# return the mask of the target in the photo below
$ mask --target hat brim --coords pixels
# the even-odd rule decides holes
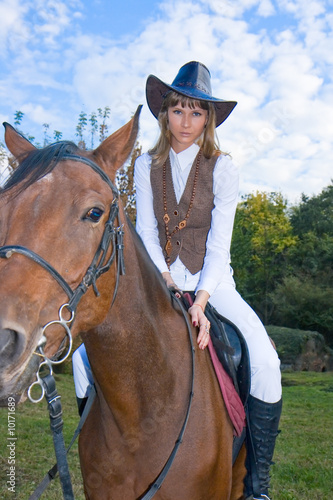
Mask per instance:
[[[162,105],[162,103],[167,93],[171,90],[190,98],[210,102],[214,105],[216,113],[216,127],[223,123],[233,110],[237,103],[236,101],[227,101],[209,96],[198,89],[191,87],[188,89],[185,87],[174,86],[166,84],[158,78],[153,75],[149,75],[146,85],[146,97],[149,108],[153,115],[157,118]]]

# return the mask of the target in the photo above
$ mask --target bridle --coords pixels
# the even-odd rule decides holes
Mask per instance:
[[[45,259],[26,247],[17,245],[0,246],[0,258],[8,259],[15,253],[25,256],[41,266],[53,277],[66,293],[69,300],[59,308],[59,319],[50,322],[43,326],[42,335],[34,353],[45,359],[40,365],[36,374],[37,380],[28,388],[28,396],[31,401],[37,403],[44,397],[44,388],[41,382],[39,372],[43,366],[47,365],[52,372],[52,365],[62,363],[70,354],[72,347],[72,339],[71,330],[75,317],[77,306],[91,285],[96,296],[100,296],[95,282],[103,274],[109,270],[117,256],[117,270],[116,283],[112,303],[113,304],[118,290],[119,276],[125,272],[123,253],[123,229],[119,217],[119,192],[108,176],[96,163],[89,159],[81,156],[68,154],[62,157],[61,161],[70,160],[86,164],[95,171],[110,188],[113,194],[108,220],[105,225],[103,234],[95,255],[82,280],[74,291],[65,280]],[[45,355],[44,348],[46,343],[45,330],[50,326],[56,324],[62,326],[66,334],[63,344],[68,337],[68,347],[65,355],[58,360],[57,356],[50,358]],[[39,385],[41,389],[41,398],[33,399],[32,390],[35,385]],[[115,227],[115,219],[118,219],[118,227]],[[112,247],[111,253],[108,257],[110,246]],[[65,315],[70,315],[67,320]]]

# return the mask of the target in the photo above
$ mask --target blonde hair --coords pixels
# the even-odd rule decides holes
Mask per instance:
[[[216,115],[214,106],[210,101],[197,100],[183,95],[171,90],[164,99],[158,117],[158,121],[160,129],[160,135],[155,146],[148,151],[152,159],[152,168],[163,165],[167,158],[170,150],[170,142],[171,138],[168,126],[168,109],[179,104],[183,107],[187,106],[193,109],[197,106],[204,110],[208,110],[208,120],[202,134],[196,142],[202,149],[203,155],[208,159],[215,155],[225,154],[220,151],[216,134]]]

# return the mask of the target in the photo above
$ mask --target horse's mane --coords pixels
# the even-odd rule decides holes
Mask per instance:
[[[60,141],[49,145],[41,149],[37,149],[29,153],[15,170],[6,182],[3,189],[3,193],[7,191],[11,188],[21,183],[19,193],[52,171],[59,162],[67,155],[78,154],[79,148],[72,141]]]

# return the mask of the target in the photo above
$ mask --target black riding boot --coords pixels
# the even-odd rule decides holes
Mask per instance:
[[[86,404],[88,399],[88,397],[80,398],[77,397],[77,403],[79,415],[81,417]]]
[[[278,427],[282,409],[282,399],[276,403],[266,403],[249,395],[248,402],[248,421],[249,433],[247,446],[248,450],[247,467],[248,472],[244,482],[245,485],[246,497],[255,499],[270,500],[268,496],[268,490],[270,482],[269,472],[273,456],[276,438],[278,434]]]

